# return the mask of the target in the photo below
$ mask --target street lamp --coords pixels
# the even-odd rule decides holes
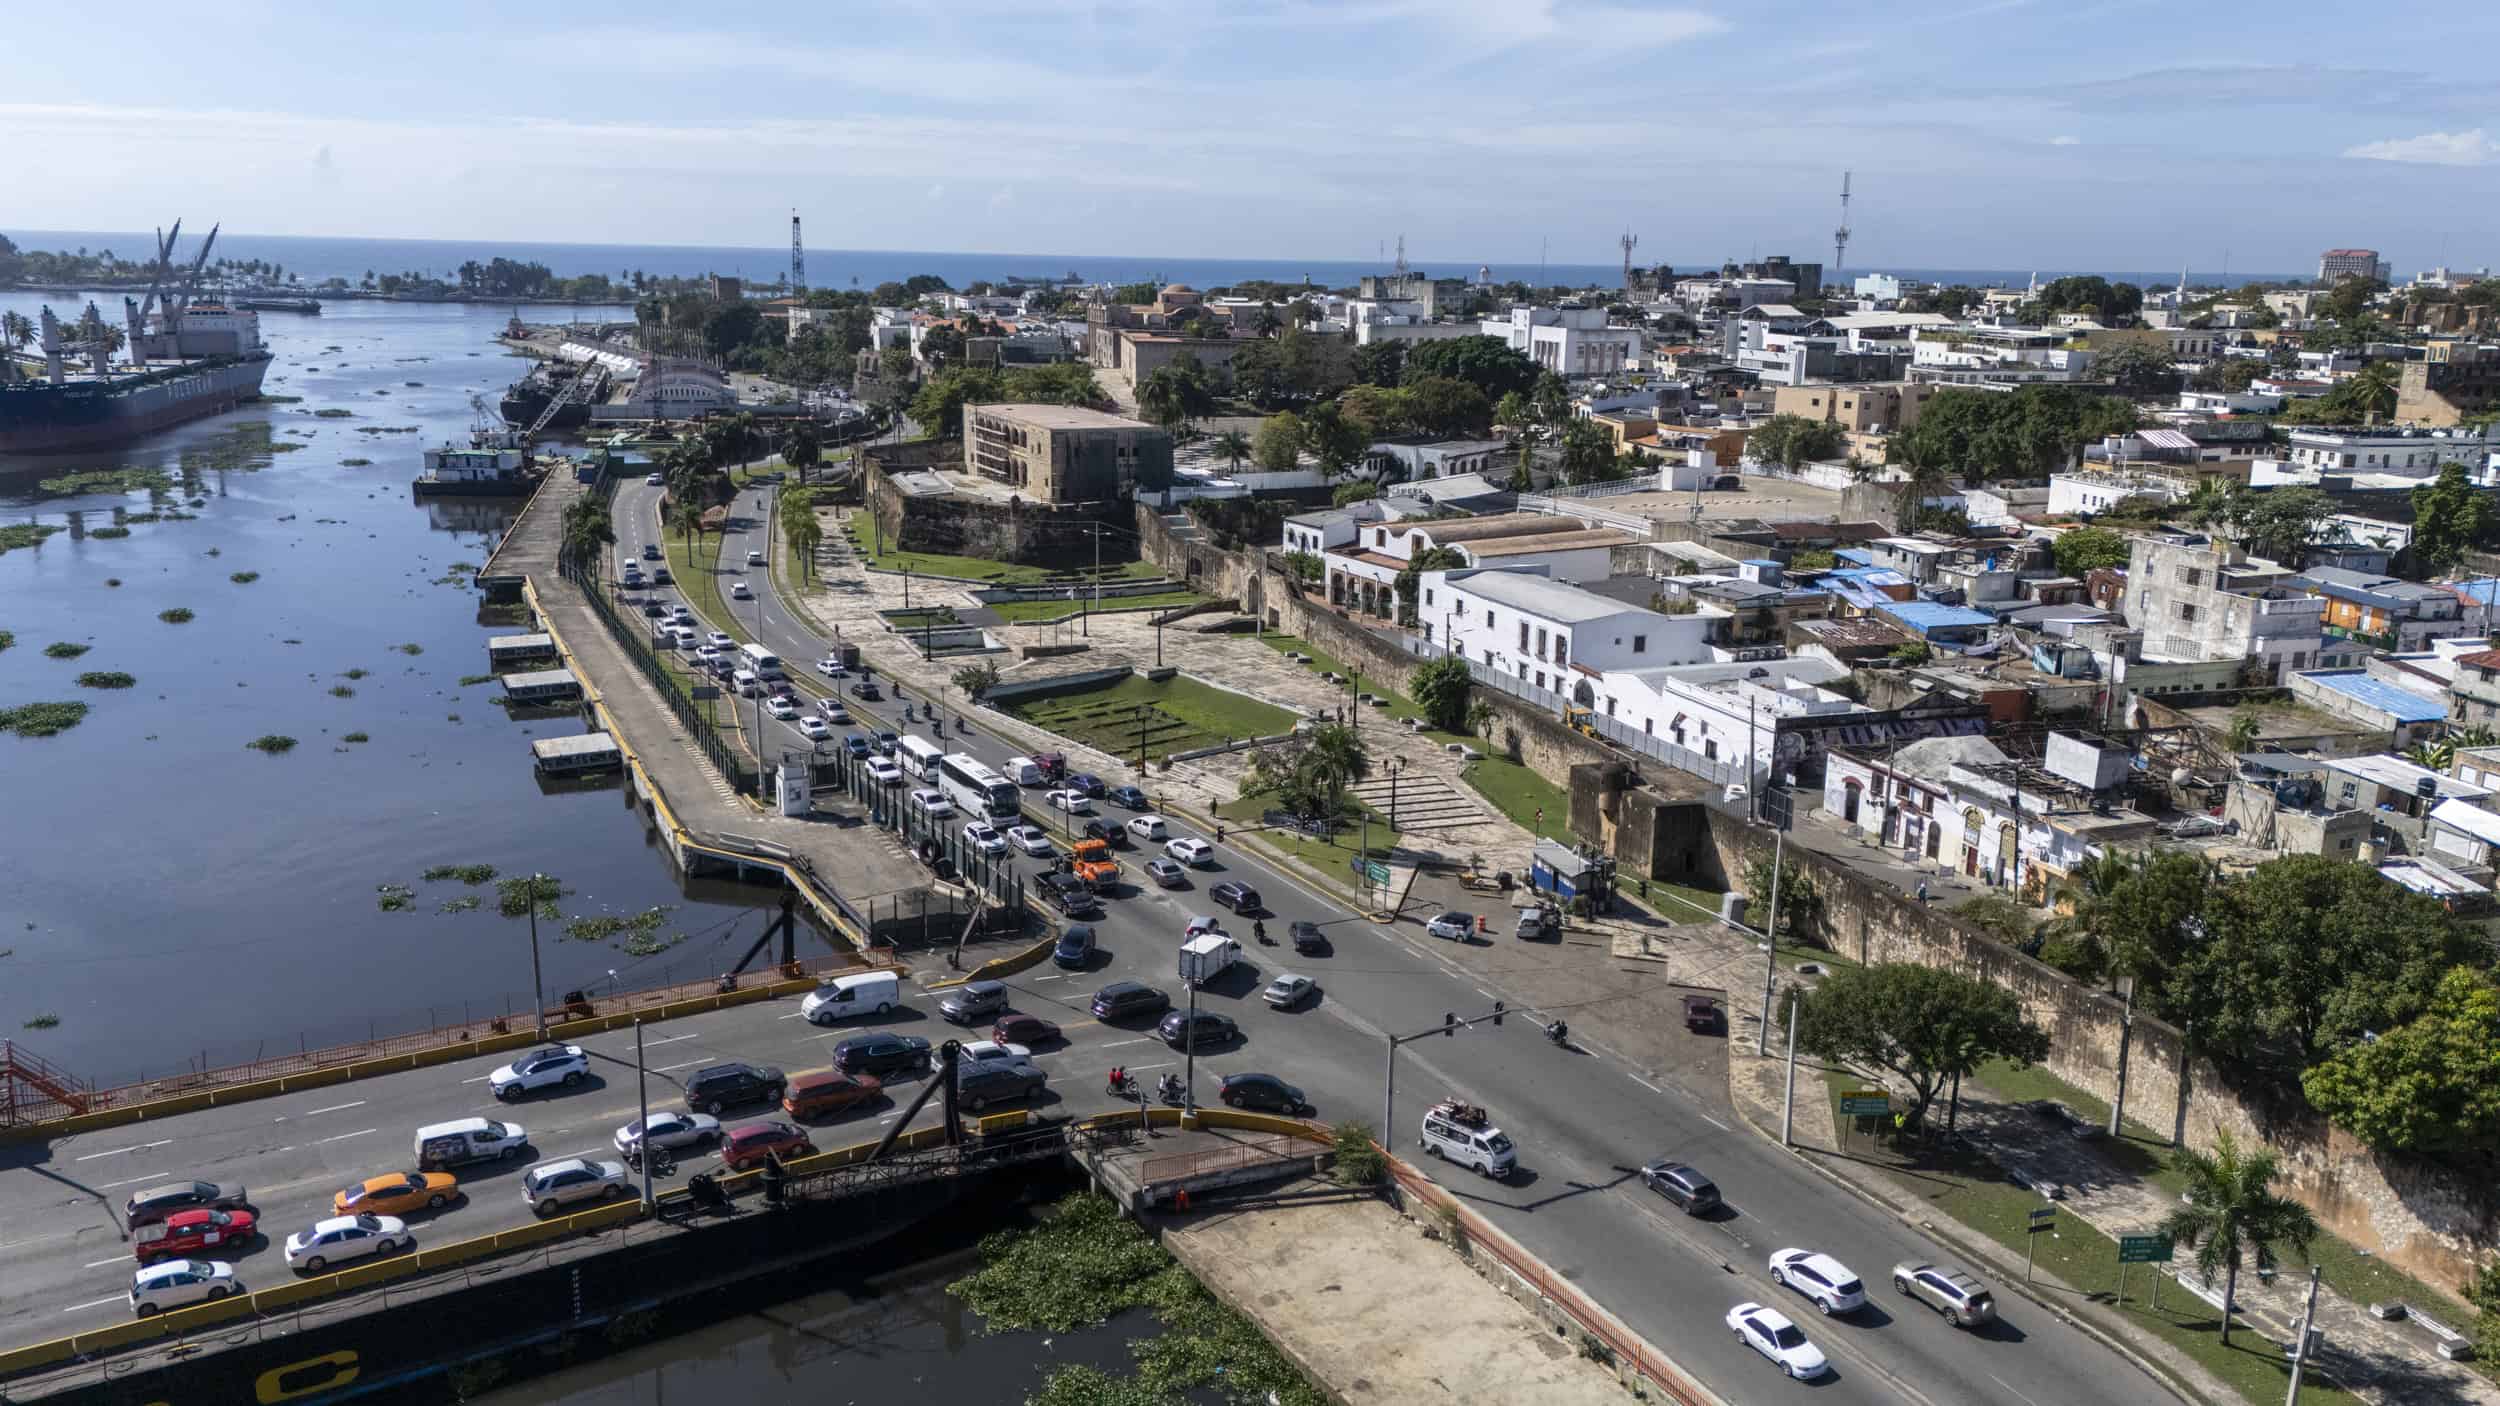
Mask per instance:
[[[530,929],[536,1037],[543,1041],[548,1037],[537,926],[537,914],[545,879],[544,873],[532,873],[528,898],[528,913]]]

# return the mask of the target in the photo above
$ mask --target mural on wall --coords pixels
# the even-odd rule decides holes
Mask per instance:
[[[1820,785],[1829,748],[1840,746],[1879,751],[1934,737],[1981,736],[1987,732],[1987,708],[1980,703],[1918,702],[1891,711],[1846,713],[1823,716],[1780,718],[1774,724],[1774,769],[1802,784]]]

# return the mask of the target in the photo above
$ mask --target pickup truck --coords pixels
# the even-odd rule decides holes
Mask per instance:
[[[1118,883],[1120,872],[1118,864],[1111,856],[1107,842],[1099,838],[1087,838],[1076,842],[1071,848],[1070,857],[1071,872],[1097,893]]]

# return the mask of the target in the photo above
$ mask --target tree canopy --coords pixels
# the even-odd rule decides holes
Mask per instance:
[[[2049,1034],[2028,1018],[2013,991],[1952,971],[1904,962],[1835,970],[1803,999],[1797,1017],[1798,1046],[1821,1058],[1872,1064],[1892,1072],[1909,1085],[1911,1101],[1903,1116],[1904,1125],[1918,1126],[1946,1081],[1998,1058],[2023,1066],[2047,1057]]]
[[[2130,544],[2123,535],[2105,528],[2088,527],[2065,532],[2053,541],[2051,549],[2059,574],[2080,578],[2091,569],[2127,566],[2131,553]]]
[[[2489,974],[2458,966],[2445,972],[2422,1014],[2367,1041],[2348,1044],[2303,1074],[2303,1087],[2313,1107],[2379,1151],[2453,1154],[2500,1145],[2500,991]]]
[[[1270,472],[1287,472],[1296,468],[1303,445],[1302,420],[1291,412],[1279,412],[1263,419],[1253,434],[1251,457],[1262,470]]]
[[[2454,567],[2467,551],[2484,544],[2495,524],[2492,503],[2485,493],[2472,485],[2462,464],[2443,464],[2435,480],[2412,490],[2415,519],[2412,549],[2418,562],[2436,571]]]
[[[1215,393],[1207,371],[1194,354],[1184,352],[1170,363],[1148,374],[1136,387],[1140,413],[1155,424],[1172,427],[1208,414],[1215,407]]]
[[[2126,400],[2053,385],[2029,385],[2007,394],[1959,388],[1942,389],[1925,405],[1916,424],[1889,437],[1889,462],[1932,467],[1968,480],[2034,478],[2073,464],[2084,447],[2106,436],[2133,430],[2138,422],[2134,406]]]
[[[1745,441],[1745,455],[1760,462],[1778,464],[1794,470],[1809,462],[1837,458],[1847,447],[1846,433],[1838,423],[1792,414],[1775,414],[1754,429]]]
[[[1296,734],[1288,740],[1257,749],[1250,756],[1248,772],[1241,785],[1241,795],[1272,797],[1281,808],[1298,817],[1335,819],[1350,810],[1346,788],[1369,772],[1369,757],[1351,728],[1341,724],[1328,724]]]
[[[1410,679],[1408,692],[1432,727],[1445,732],[1463,732],[1470,697],[1471,675],[1465,658],[1455,655],[1445,655],[1421,665]]]
[[[1529,392],[1537,385],[1538,369],[1526,355],[1511,348],[1506,339],[1488,335],[1472,335],[1415,344],[1405,354],[1403,378],[1408,384],[1423,376],[1447,376],[1471,383],[1491,403],[1510,391]]]

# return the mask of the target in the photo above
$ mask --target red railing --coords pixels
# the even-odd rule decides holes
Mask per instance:
[[[1402,1194],[1430,1205],[1445,1222],[1452,1218],[1475,1251],[1488,1254],[1558,1308],[1575,1326],[1604,1347],[1620,1363],[1628,1363],[1678,1406],[1712,1406],[1718,1399],[1703,1389],[1637,1335],[1588,1298],[1577,1287],[1549,1270],[1543,1262],[1407,1163],[1390,1154],[1388,1164]]]

